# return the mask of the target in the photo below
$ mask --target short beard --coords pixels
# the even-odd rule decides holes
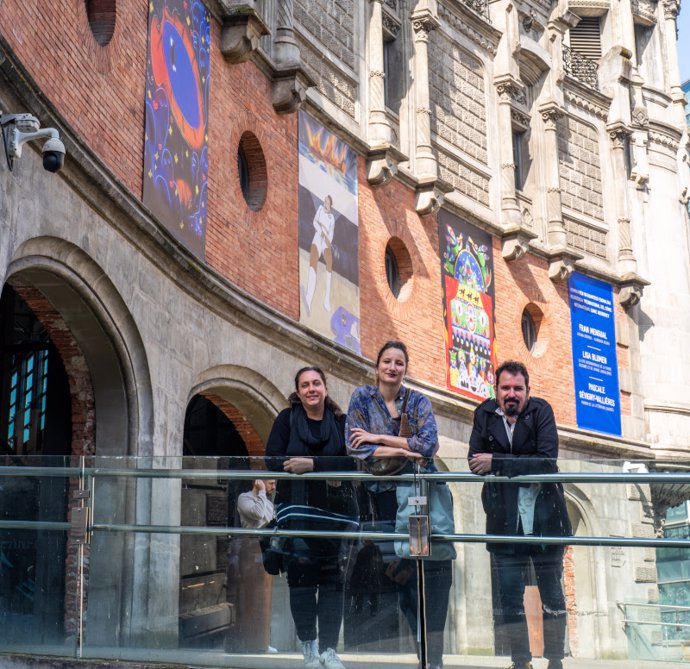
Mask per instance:
[[[506,408],[504,412],[506,415],[512,417],[517,415],[518,413],[518,406],[513,404],[509,405],[506,405]]]

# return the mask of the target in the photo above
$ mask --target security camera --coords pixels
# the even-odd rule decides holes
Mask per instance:
[[[40,129],[40,123],[37,118],[30,114],[1,114],[0,119],[0,124],[2,128],[5,151],[9,169],[12,170],[14,159],[21,158],[23,145],[28,142],[43,138],[47,139],[42,148],[43,162],[43,168],[52,173],[59,171],[64,164],[64,159],[66,152],[65,146],[59,138],[59,132],[54,128],[48,128]]]
[[[43,164],[44,169],[52,173],[59,171],[63,167],[66,151],[65,147],[62,141],[56,137],[50,137],[45,143],[42,148]]]

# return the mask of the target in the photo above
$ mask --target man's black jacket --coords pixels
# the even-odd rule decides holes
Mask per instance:
[[[486,400],[475,411],[468,458],[472,458],[476,453],[493,453],[491,474],[509,477],[532,474],[557,473],[558,437],[553,410],[545,400],[532,397],[518,417],[513,432],[512,447],[508,437],[502,416],[496,413],[496,400]],[[489,482],[485,483],[482,492],[482,501],[487,517],[486,534],[507,535],[518,534],[518,496],[519,484]],[[533,534],[539,536],[568,536],[573,533],[567,513],[562,484],[558,483],[542,484],[536,501]],[[512,546],[505,544],[487,544],[488,550],[514,550]]]

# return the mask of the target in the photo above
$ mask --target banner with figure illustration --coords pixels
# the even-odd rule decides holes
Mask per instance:
[[[356,352],[360,353],[359,314],[357,160],[355,152],[339,138],[306,113],[299,112],[299,192],[298,207],[299,229],[299,271],[301,300],[300,321],[315,331]]]
[[[202,0],[152,0],[149,4],[149,33],[147,58],[145,140],[143,202],[169,232],[199,258],[204,258],[207,209],[208,152],[207,135],[210,62],[210,15]]]
[[[491,236],[442,209],[438,214],[440,254],[442,265],[443,301],[448,388],[471,398],[484,399],[495,396],[494,311],[493,257]]]

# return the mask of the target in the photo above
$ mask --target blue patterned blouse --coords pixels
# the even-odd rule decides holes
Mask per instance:
[[[399,435],[400,419],[391,417],[384,399],[377,386],[367,385],[355,389],[350,399],[345,430],[348,454],[361,459],[365,459],[373,454],[379,444],[364,444],[357,448],[351,446],[351,429],[360,428],[373,434]],[[408,418],[413,436],[407,438],[410,450],[418,452],[426,458],[432,458],[439,449],[437,427],[430,401],[424,394],[411,389],[407,407]],[[399,414],[402,408],[406,388],[402,386],[396,399],[396,407]]]

